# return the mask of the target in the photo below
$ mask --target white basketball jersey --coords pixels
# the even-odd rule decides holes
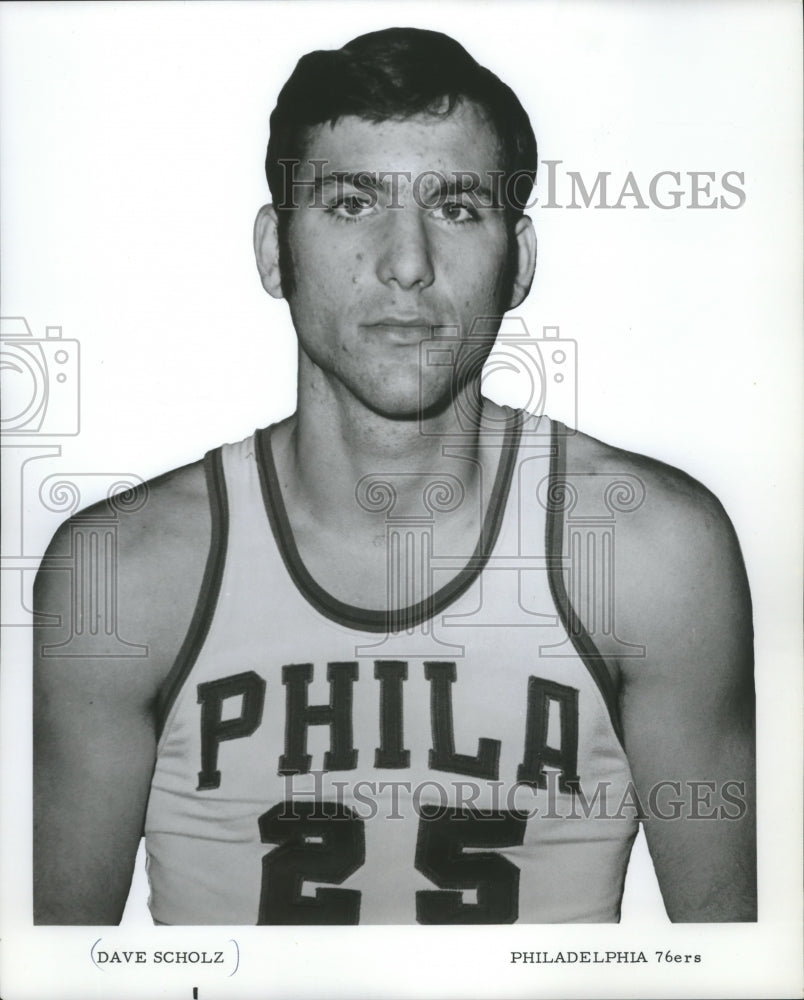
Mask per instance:
[[[308,573],[296,549],[273,465],[270,429],[206,457],[213,516],[213,540],[201,595],[189,634],[163,692],[161,732],[146,821],[146,839],[153,918],[168,924],[242,924],[592,922],[618,921],[624,875],[637,824],[629,802],[630,772],[618,734],[615,689],[601,657],[569,606],[562,574],[562,512],[550,499],[562,490],[563,427],[518,416],[505,430],[500,463],[478,545],[470,560],[437,550],[431,532],[433,512],[461,501],[458,480],[435,473],[416,516],[395,516],[393,476],[377,476],[358,484],[356,501],[386,515],[390,600],[405,609],[395,615],[346,605],[325,592]],[[412,573],[421,573],[430,597],[411,606],[397,603]]]

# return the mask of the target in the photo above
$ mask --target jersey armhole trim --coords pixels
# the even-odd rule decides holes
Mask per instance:
[[[598,687],[606,705],[616,737],[624,750],[624,744],[616,686],[606,665],[605,658],[596,645],[570,602],[562,570],[563,552],[564,511],[561,502],[551,503],[549,498],[554,495],[560,497],[563,492],[560,487],[565,481],[567,460],[566,449],[567,430],[563,424],[554,420],[552,426],[551,463],[547,506],[545,548],[548,559],[548,579],[550,590],[562,623],[576,651]]]
[[[211,518],[211,541],[203,578],[190,626],[174,663],[158,696],[156,716],[157,726],[157,739],[160,738],[169,713],[202,648],[208,634],[218,599],[226,556],[228,535],[228,504],[221,449],[219,448],[205,454],[204,464]]]

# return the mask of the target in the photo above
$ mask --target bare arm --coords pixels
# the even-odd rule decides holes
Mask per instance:
[[[623,635],[646,645],[646,658],[621,660],[621,707],[626,748],[639,797],[648,814],[644,827],[668,915],[676,922],[756,920],[754,703],[751,602],[741,555],[732,527],[716,499],[687,476],[646,475],[646,503],[618,538],[618,608]]]
[[[34,915],[36,924],[109,924],[119,922],[127,896],[143,822],[155,752],[154,726],[148,703],[152,691],[143,667],[134,663],[89,657],[70,663],[61,658],[36,658],[34,689],[34,811]],[[40,608],[69,610],[54,593],[55,586],[40,588]],[[139,669],[142,676],[131,679]]]
[[[110,595],[101,591],[91,575],[91,565],[71,559],[72,536],[83,515],[61,528],[49,549],[35,586],[35,609],[58,618],[60,625],[36,628],[34,639],[34,920],[41,924],[108,924],[120,921],[125,904],[144,820],[156,751],[155,701],[186,631],[203,571],[209,531],[202,469],[195,465],[156,483],[143,510],[135,514],[122,514],[115,520],[118,546],[116,559],[118,634],[127,641],[145,646],[146,655],[126,657],[110,654],[103,632],[91,628],[90,591],[99,602],[101,624],[110,620],[102,602]],[[73,636],[69,657],[57,646]],[[84,588],[84,601],[75,601],[78,586]],[[80,614],[85,615],[81,628],[73,628]]]

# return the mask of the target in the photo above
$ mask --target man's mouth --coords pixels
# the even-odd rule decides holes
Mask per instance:
[[[429,330],[432,324],[426,317],[418,315],[389,315],[384,316],[373,322],[367,325],[375,327],[425,328]]]
[[[364,324],[364,327],[370,335],[402,343],[416,343],[432,335],[432,325],[428,318],[420,316],[400,316],[388,315],[370,323]]]

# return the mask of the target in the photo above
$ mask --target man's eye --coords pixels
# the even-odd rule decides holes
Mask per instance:
[[[446,201],[436,209],[436,214],[445,220],[451,222],[464,222],[476,220],[478,216],[474,209],[466,205],[459,201]]]
[[[374,207],[374,204],[367,196],[354,195],[345,195],[329,206],[330,212],[342,218],[356,219],[370,214]]]

